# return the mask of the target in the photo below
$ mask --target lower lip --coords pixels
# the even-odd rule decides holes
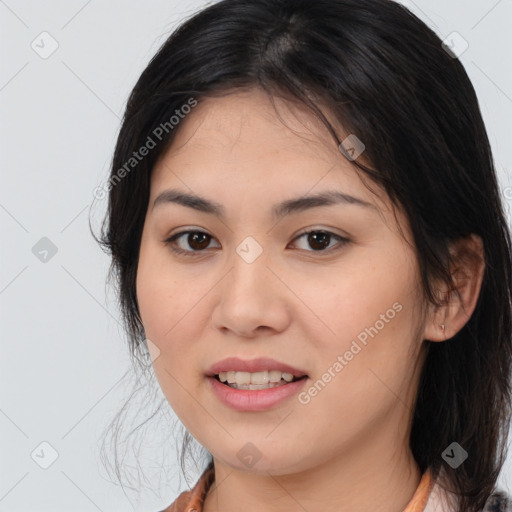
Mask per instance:
[[[220,382],[214,377],[207,377],[214,392],[221,402],[234,409],[240,411],[261,411],[266,410],[278,404],[297,393],[304,385],[307,378],[303,378],[299,380],[275,387],[261,390],[252,390],[234,389]]]

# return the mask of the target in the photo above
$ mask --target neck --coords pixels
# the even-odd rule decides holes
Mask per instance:
[[[226,465],[215,459],[215,481],[207,494],[203,508],[204,512],[233,512],[242,510],[246,512],[275,511],[283,512],[302,510],[310,512],[366,512],[370,509],[374,512],[402,512],[412,498],[421,479],[421,473],[409,449],[396,450],[397,446],[408,446],[408,443],[394,443],[380,431],[351,445],[350,451],[338,455],[320,466],[313,467],[301,472],[277,476],[265,471],[263,474],[244,471]]]

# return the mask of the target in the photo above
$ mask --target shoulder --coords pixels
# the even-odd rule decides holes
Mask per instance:
[[[190,490],[184,491],[166,508],[160,512],[183,512],[187,511],[192,508],[199,512],[202,510],[202,496],[198,494],[197,490],[198,486],[197,485]]]
[[[442,470],[437,478],[433,481],[426,505],[423,512],[456,512],[458,509],[459,499],[453,494],[447,491],[442,483],[444,474]],[[496,487],[493,492],[487,499],[484,506],[479,512],[512,512],[512,496],[503,490]]]
[[[190,489],[182,492],[171,505],[161,512],[187,512],[192,509],[196,512],[202,512],[205,499],[207,493],[215,479],[215,475],[213,462],[210,463],[199,477],[195,485]]]
[[[490,496],[486,502],[482,512],[512,512],[512,497],[508,494],[501,490],[497,490]]]

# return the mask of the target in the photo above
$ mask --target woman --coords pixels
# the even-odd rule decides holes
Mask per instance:
[[[474,90],[459,60],[424,23],[399,4],[385,0],[223,0],[194,15],[170,36],[143,72],[130,97],[114,154],[102,243],[110,250],[119,286],[120,299],[133,350],[148,349],[163,394],[188,431],[209,453],[206,468],[194,488],[181,494],[166,511],[292,510],[450,511],[510,510],[510,500],[495,487],[503,463],[510,416],[511,322],[511,244],[488,141]]]

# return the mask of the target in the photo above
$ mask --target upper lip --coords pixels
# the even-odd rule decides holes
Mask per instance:
[[[245,360],[235,357],[230,357],[217,362],[212,365],[208,371],[207,376],[212,377],[222,372],[233,371],[239,371],[252,373],[266,370],[271,371],[280,371],[284,373],[289,373],[296,377],[302,377],[306,375],[306,372],[271,358],[258,358],[249,360]]]

